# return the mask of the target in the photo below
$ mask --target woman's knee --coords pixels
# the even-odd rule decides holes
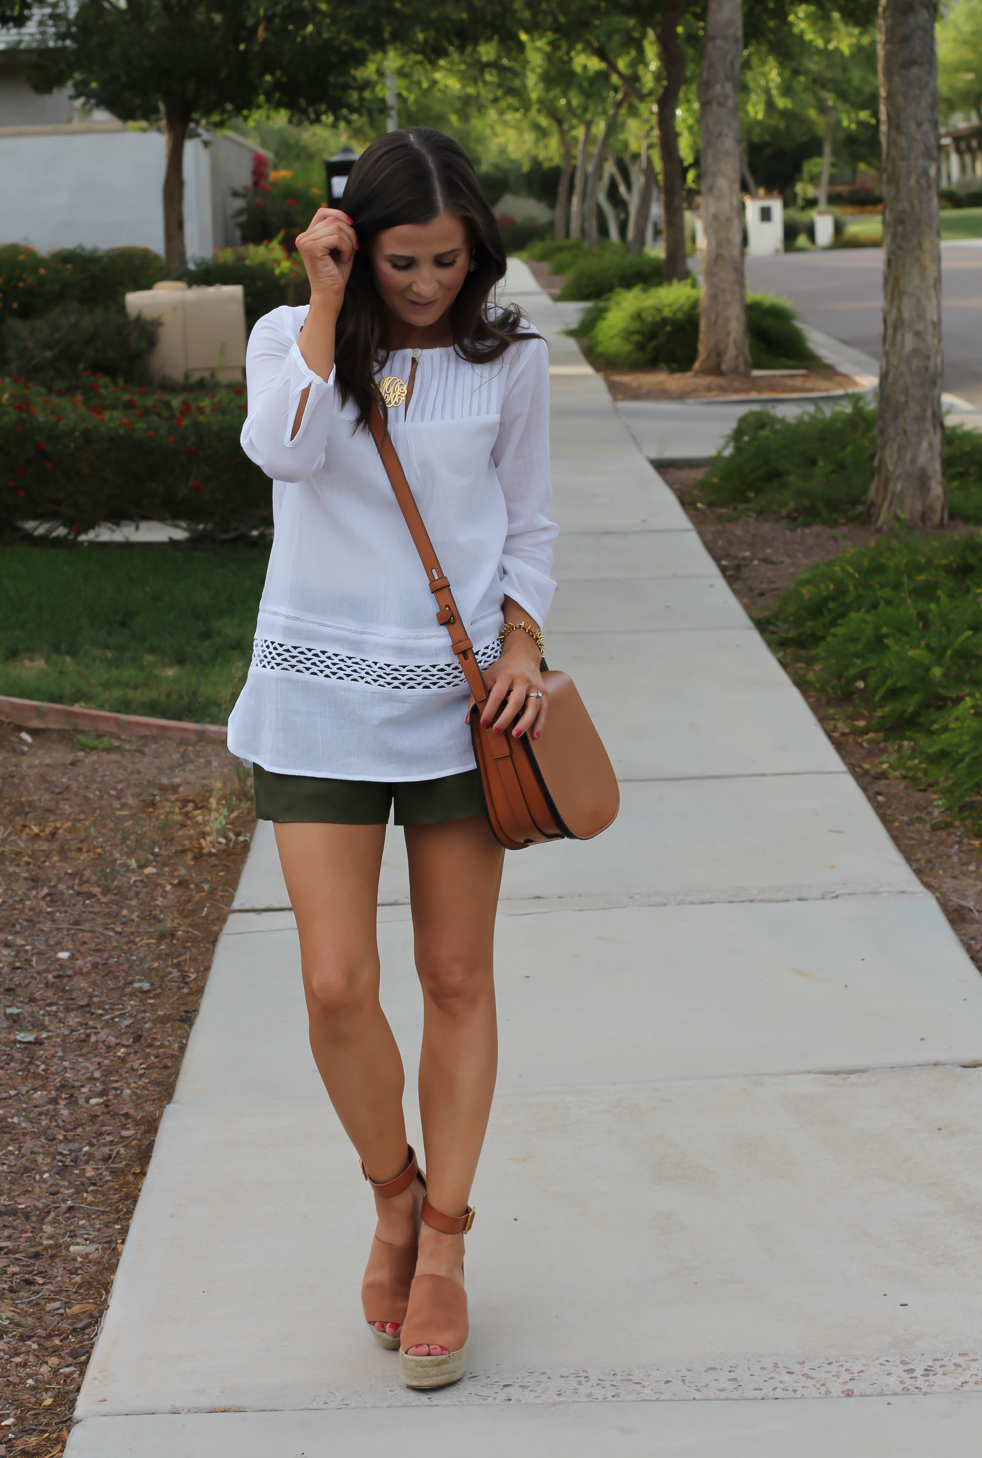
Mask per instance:
[[[304,968],[304,981],[308,1007],[311,1015],[331,1021],[345,1020],[359,1015],[378,1001],[378,964],[340,957],[321,957]]]
[[[417,970],[425,997],[442,1012],[459,1015],[468,1011],[494,993],[491,967],[480,960],[461,954],[443,951],[417,952]]]

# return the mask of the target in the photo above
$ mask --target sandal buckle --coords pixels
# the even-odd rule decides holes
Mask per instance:
[[[474,1222],[476,1212],[473,1207],[468,1206],[466,1213],[466,1221],[463,1228],[462,1234],[467,1234],[471,1229]]]

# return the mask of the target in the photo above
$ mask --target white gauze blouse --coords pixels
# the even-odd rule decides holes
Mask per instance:
[[[340,408],[333,375],[325,382],[308,368],[296,343],[307,309],[283,306],[261,319],[251,333],[247,357],[248,415],[240,437],[245,453],[273,479],[274,537],[247,681],[229,719],[229,751],[270,771],[316,777],[392,782],[439,778],[475,767],[465,715],[469,692],[435,608],[426,577],[372,438],[356,426],[355,404]],[[548,435],[548,354],[544,340],[513,343],[494,363],[470,364],[448,347],[421,351],[411,401],[387,412],[391,435],[482,668],[498,658],[503,597],[509,596],[542,625],[556,587],[550,576],[553,540]],[[411,350],[390,354],[382,373],[409,380]],[[290,438],[301,393],[311,388],[299,432]]]

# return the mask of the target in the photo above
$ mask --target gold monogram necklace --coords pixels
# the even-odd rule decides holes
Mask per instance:
[[[418,362],[421,353],[420,349],[412,349],[412,361],[408,380],[404,381],[396,376],[386,376],[379,383],[379,393],[386,406],[392,408],[401,405],[407,400],[413,385]]]

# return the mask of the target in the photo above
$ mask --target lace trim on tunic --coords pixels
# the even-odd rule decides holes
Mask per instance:
[[[255,638],[253,647],[252,668],[366,685],[379,688],[416,692],[459,690],[467,685],[458,661],[423,664],[398,664],[265,638]],[[483,670],[495,662],[500,654],[500,642],[496,639],[474,650],[477,663]]]

